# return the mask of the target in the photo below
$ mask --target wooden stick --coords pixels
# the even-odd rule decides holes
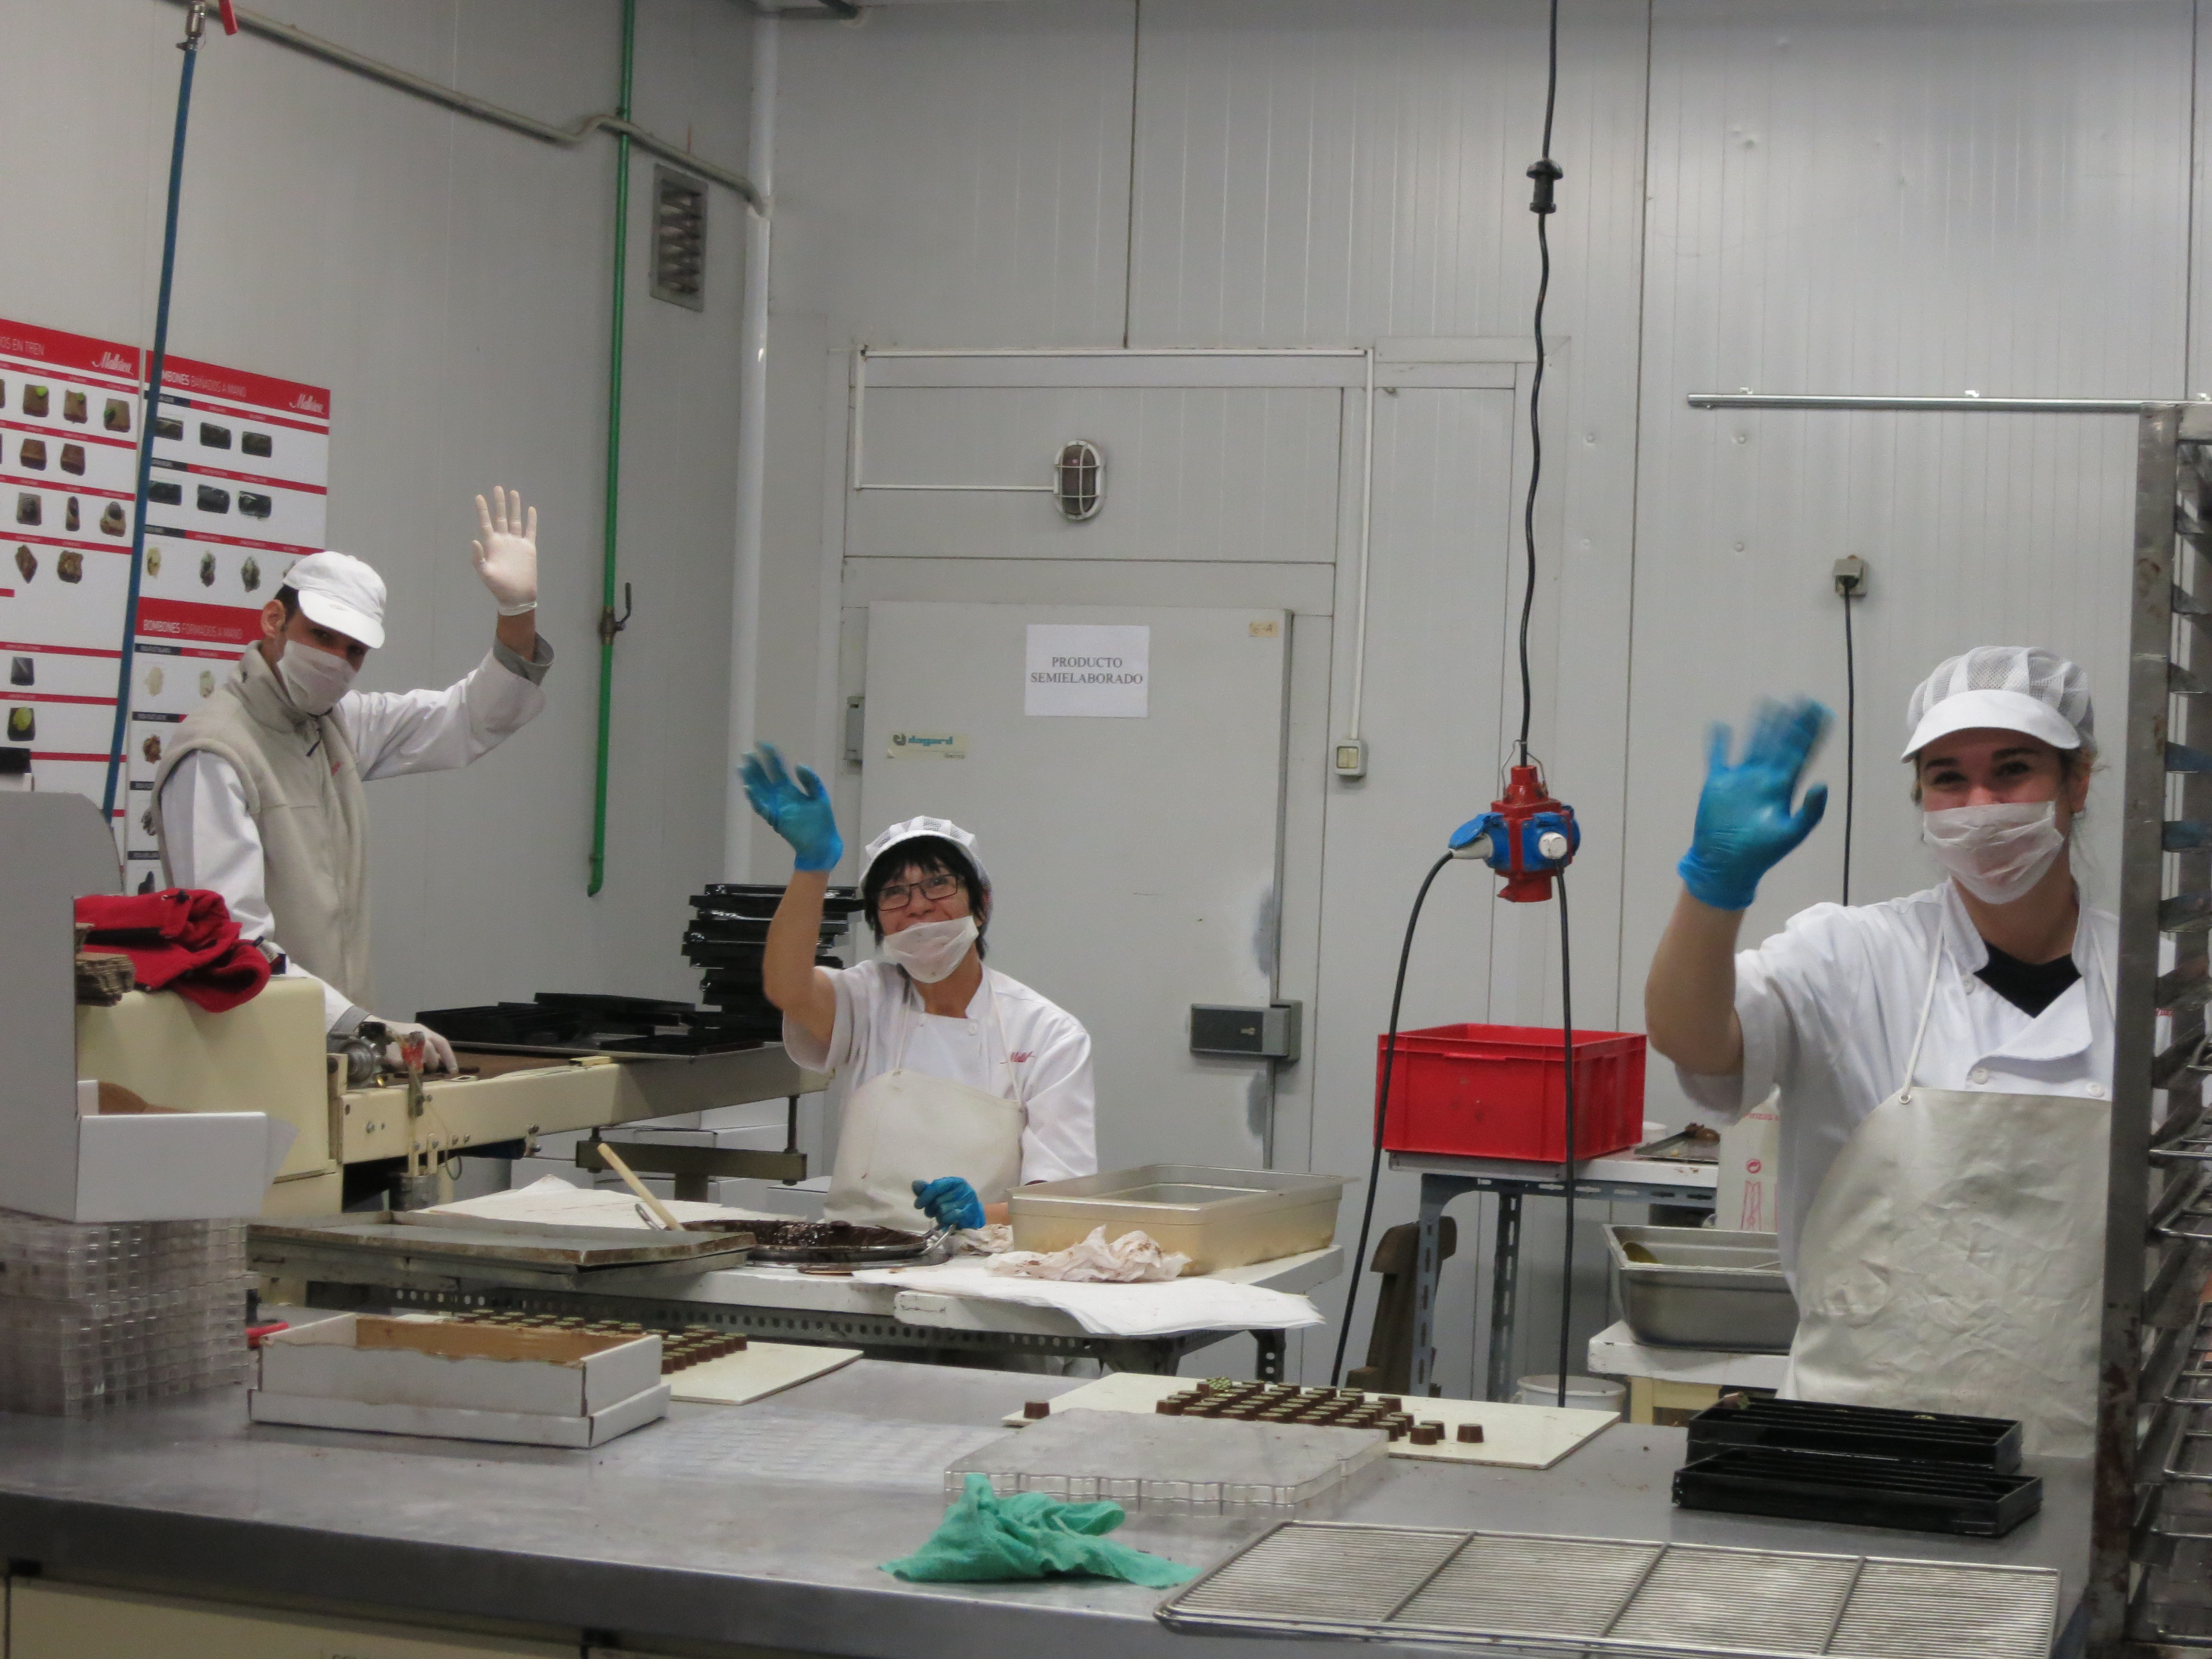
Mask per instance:
[[[682,1231],[681,1225],[611,1146],[603,1140],[594,1143],[599,1155],[624,1182],[642,1202],[660,1227],[670,1231]]]

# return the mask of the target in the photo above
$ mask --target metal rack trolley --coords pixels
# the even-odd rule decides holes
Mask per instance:
[[[2206,929],[2212,922],[2212,404],[2146,404],[2140,416],[2136,530],[2131,571],[2130,676],[2124,755],[2119,955],[2092,1553],[2086,1603],[2091,1651],[2118,1654],[2134,1645],[2212,1648],[2212,1580],[2205,1552],[2212,1543],[2212,1386],[2211,1330],[2197,1301],[2212,1263],[2212,1121],[2205,1118],[2206,1005],[2212,996]]]

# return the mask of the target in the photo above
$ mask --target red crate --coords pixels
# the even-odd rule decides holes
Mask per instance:
[[[1565,1158],[1563,1037],[1559,1029],[1468,1024],[1400,1032],[1384,1125],[1384,1146],[1391,1151],[1559,1164]],[[1577,1030],[1574,1039],[1577,1159],[1606,1156],[1633,1146],[1642,1140],[1646,1039],[1643,1034]],[[1380,1090],[1389,1039],[1377,1037],[1376,1090]]]

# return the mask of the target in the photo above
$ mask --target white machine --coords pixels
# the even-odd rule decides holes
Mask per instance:
[[[74,896],[120,890],[120,870],[97,808],[82,796],[0,793],[0,1128],[10,1152],[0,1160],[0,1207],[78,1221],[330,1214],[343,1208],[344,1166],[392,1159],[433,1167],[473,1149],[820,1090],[827,1080],[800,1070],[777,1046],[694,1058],[471,1056],[479,1075],[424,1081],[416,1097],[404,1082],[349,1090],[341,1057],[326,1054],[319,988],[276,978],[254,999],[225,1013],[209,1013],[172,993],[130,992],[113,1007],[76,1006],[74,993]],[[157,1109],[118,1112],[118,1088]],[[99,1084],[112,1085],[103,1112]]]

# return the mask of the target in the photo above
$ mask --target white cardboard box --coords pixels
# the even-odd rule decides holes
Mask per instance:
[[[562,1446],[591,1447],[665,1415],[671,1391],[660,1378],[661,1344],[658,1335],[622,1339],[572,1332],[518,1330],[446,1321],[349,1316],[270,1335],[262,1344],[259,1385],[249,1397],[250,1416],[257,1421]]]
[[[258,1112],[206,1111],[100,1115],[95,1084],[79,1079],[74,981],[74,899],[80,895],[117,893],[122,884],[113,842],[95,805],[79,795],[0,794],[0,1207],[70,1222],[219,1218],[256,1215],[294,1138],[293,1127]]]

